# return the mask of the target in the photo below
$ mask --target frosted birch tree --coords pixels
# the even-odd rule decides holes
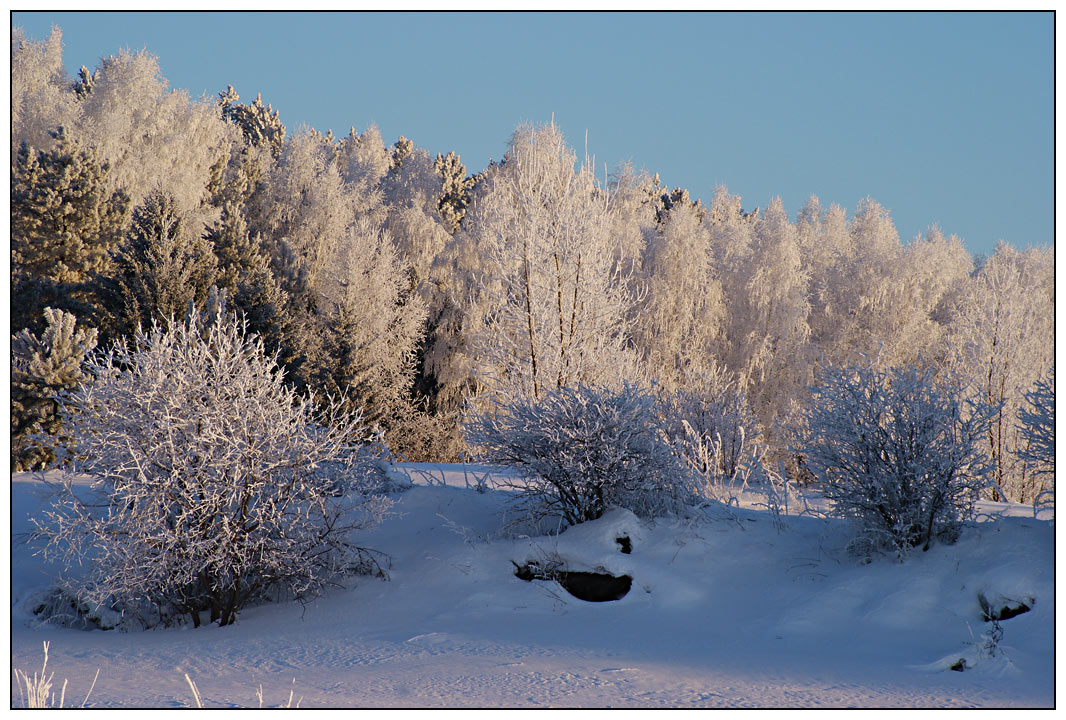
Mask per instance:
[[[59,127],[70,128],[78,114],[75,94],[71,89],[71,81],[63,65],[62,52],[62,31],[53,25],[48,38],[40,42],[29,39],[21,28],[13,27],[11,33],[10,99],[11,103],[11,152],[14,157],[23,142],[41,151],[51,150],[53,134]]]
[[[715,354],[719,352],[726,319],[726,307],[721,284],[712,266],[709,232],[698,216],[696,207],[689,203],[675,205],[665,216],[660,226],[648,234],[643,258],[641,278],[647,290],[634,322],[633,342],[645,361],[649,374],[670,390],[680,389],[683,379],[711,372]]]
[[[994,253],[966,285],[956,301],[955,314],[947,340],[957,350],[955,364],[959,372],[973,381],[984,400],[1000,408],[988,432],[984,448],[995,464],[995,481],[1011,501],[1030,502],[1042,488],[1025,459],[1017,453],[1024,445],[1018,426],[1018,412],[1024,401],[1024,395],[1053,364],[1054,316],[1054,273],[1053,256],[1050,248],[1039,248],[1021,252],[1001,241]]]
[[[231,147],[240,141],[240,129],[223,119],[219,105],[208,98],[192,100],[185,91],[170,89],[159,68],[158,59],[146,52],[131,53],[123,51],[102,60],[94,75],[93,87],[78,104],[80,114],[70,131],[75,137],[92,146],[112,167],[109,189],[123,189],[137,206],[148,194],[161,189],[171,194],[179,211],[200,226],[207,226],[216,216],[208,204],[210,180],[229,157]]]
[[[780,436],[805,398],[805,389],[809,385],[812,360],[808,339],[810,331],[807,321],[809,312],[808,277],[803,271],[795,227],[790,223],[780,198],[774,198],[755,224],[750,253],[740,268],[745,291],[733,300],[734,352],[739,352],[734,365],[746,381],[749,400],[765,431],[773,438]]]
[[[1021,438],[1020,458],[1030,463],[1032,477],[1041,479],[1041,492],[1054,494],[1055,486],[1055,376],[1054,365],[1047,375],[1038,380],[1025,396],[1026,402],[1019,410],[1019,430]]]
[[[632,300],[617,270],[615,246],[609,234],[609,197],[593,176],[589,162],[575,170],[576,157],[555,125],[518,127],[500,170],[492,177],[486,193],[467,214],[470,238],[484,258],[484,273],[480,279],[486,313],[477,332],[478,371],[483,382],[505,397],[539,400],[548,390],[578,384],[596,384],[619,380],[626,372],[627,311]]]

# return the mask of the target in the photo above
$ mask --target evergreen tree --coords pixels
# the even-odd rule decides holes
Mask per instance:
[[[173,197],[163,191],[156,191],[147,197],[145,203],[134,211],[129,235],[117,258],[118,267],[115,280],[122,307],[119,324],[124,334],[152,323],[182,316],[191,301],[198,305],[203,303],[217,275],[217,261],[208,239],[192,230],[189,223],[178,212]]]
[[[55,133],[55,148],[41,153],[23,143],[15,158],[12,169],[11,198],[12,327],[41,331],[41,311],[47,306],[74,311],[96,323],[101,320],[101,308],[95,308],[95,278],[109,272],[112,264],[111,253],[117,248],[127,224],[129,201],[122,191],[110,192],[106,189],[109,165],[99,160],[95,152],[74,142],[61,130]]]
[[[474,183],[474,179],[467,177],[465,168],[458,155],[450,151],[447,155],[438,154],[434,162],[434,168],[442,179],[442,186],[438,204],[438,210],[445,227],[450,234],[454,235],[459,228],[470,201],[470,191]]]
[[[12,466],[14,470],[39,470],[55,462],[57,446],[62,446],[63,425],[59,412],[61,394],[72,390],[86,377],[81,364],[97,344],[97,330],[77,328],[75,315],[48,307],[43,311],[46,327],[40,337],[24,329],[12,338],[11,391],[11,432]],[[55,440],[50,442],[43,436],[55,436]]]
[[[274,158],[279,157],[283,149],[286,129],[278,117],[278,112],[269,105],[263,106],[260,93],[251,105],[238,104],[239,96],[231,85],[224,91],[219,93],[219,104],[224,118],[240,128],[247,143],[256,147],[266,147]]]
[[[360,218],[334,261],[340,273],[323,314],[327,330],[325,351],[322,357],[326,392],[337,395],[348,394],[348,401],[361,407],[367,420],[389,429],[393,420],[409,411],[409,393],[414,371],[415,350],[423,328],[425,309],[420,299],[406,290],[404,263],[387,233],[366,218]]]

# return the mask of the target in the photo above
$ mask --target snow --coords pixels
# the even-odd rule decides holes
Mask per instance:
[[[621,509],[554,536],[514,536],[504,532],[508,492],[497,486],[516,477],[506,469],[410,464],[395,466],[392,477],[408,479],[391,516],[380,526],[360,533],[358,541],[392,556],[389,581],[361,577],[305,606],[292,603],[247,608],[232,627],[174,628],[135,633],[72,630],[41,626],[28,607],[57,570],[36,557],[23,540],[44,500],[40,481],[28,474],[12,475],[12,666],[32,672],[41,668],[43,640],[50,642],[48,667],[59,683],[68,678],[67,703],[80,704],[98,667],[101,671],[89,701],[96,707],[184,707],[194,702],[184,674],[189,673],[208,707],[255,707],[260,684],[267,705],[285,704],[291,689],[303,708],[326,707],[1052,707],[1054,703],[1054,520],[1049,510],[1034,519],[1031,507],[985,504],[983,521],[966,526],[958,542],[914,553],[902,564],[887,558],[864,559],[844,552],[850,529],[841,521],[793,514],[779,532],[768,513],[752,505],[698,519],[645,521]],[[555,582],[516,579],[513,563],[561,558],[568,569],[631,574],[632,590],[617,602],[588,603],[572,597]],[[978,647],[992,624],[982,621],[978,595],[1031,601],[1032,611],[1001,622],[1002,635],[993,657]],[[478,493],[473,477],[487,477],[489,489]],[[631,539],[632,553],[623,554],[616,538]],[[969,668],[961,673],[947,669],[961,658]],[[12,705],[22,705],[13,686]]]

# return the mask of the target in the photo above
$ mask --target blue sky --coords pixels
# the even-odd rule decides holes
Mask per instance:
[[[260,92],[291,131],[304,125],[343,134],[376,122],[388,144],[403,134],[432,153],[455,150],[472,172],[501,157],[513,128],[522,121],[547,122],[552,115],[580,156],[586,132],[600,168],[628,161],[709,202],[716,185],[725,184],[750,209],[779,194],[792,217],[812,193],[851,212],[867,194],[888,207],[904,242],[934,223],[963,238],[972,253],[989,253],[1001,237],[1020,248],[1053,243],[1054,53],[1052,13],[575,13],[134,13],[16,12],[11,21],[39,41],[54,23],[64,30],[65,62],[71,74],[124,47],[156,54],[170,86],[212,96],[231,83],[247,102]]]

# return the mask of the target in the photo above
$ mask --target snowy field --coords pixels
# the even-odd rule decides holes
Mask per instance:
[[[40,484],[28,473],[12,476],[12,667],[32,672],[41,668],[43,640],[50,642],[49,665],[59,684],[68,678],[67,704],[80,704],[98,668],[100,673],[89,702],[96,707],[187,707],[194,702],[184,673],[195,681],[206,707],[255,707],[260,685],[267,705],[285,704],[291,689],[302,707],[515,707],[519,708],[824,707],[1051,707],[1054,702],[1054,522],[1049,511],[1034,519],[1031,508],[985,504],[981,521],[966,528],[958,543],[915,553],[902,565],[884,557],[868,563],[843,551],[850,534],[841,521],[791,514],[782,530],[756,505],[696,520],[644,522],[621,510],[553,537],[508,537],[500,533],[508,492],[495,488],[507,474],[470,466],[404,465],[393,476],[410,480],[386,522],[358,539],[392,557],[389,581],[361,578],[305,606],[293,603],[247,609],[233,626],[167,629],[130,633],[43,628],[32,614],[33,601],[57,570],[43,565],[23,540],[43,502]],[[631,591],[618,601],[593,603],[576,599],[555,582],[519,580],[514,564],[555,559],[575,571],[600,569],[633,577]],[[992,624],[983,620],[978,594],[995,603],[1027,602],[1032,611],[1001,621],[1002,636],[989,643]],[[629,537],[632,553],[624,554],[616,538]],[[22,706],[17,688],[12,687],[12,705]]]

